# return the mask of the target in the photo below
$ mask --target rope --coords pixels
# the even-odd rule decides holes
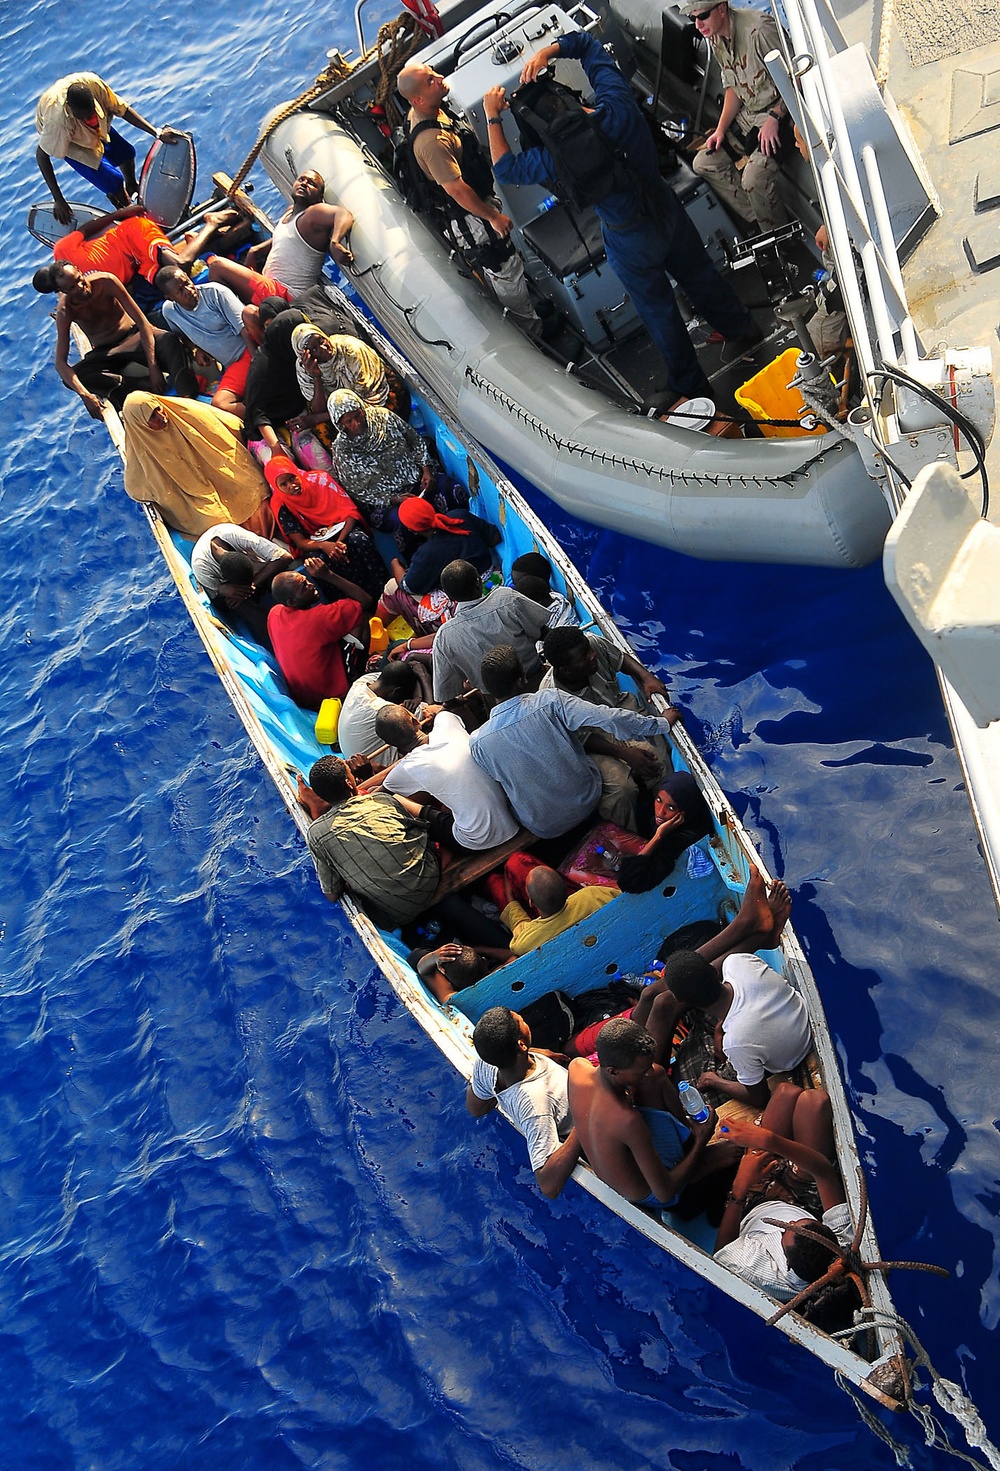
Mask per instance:
[[[380,28],[375,47],[379,54],[379,78],[374,88],[375,106],[382,109],[387,126],[392,130],[403,122],[404,114],[397,105],[395,99],[397,77],[409,58],[426,44],[427,36],[418,26],[413,16],[405,12]]]
[[[844,425],[831,415],[819,398],[814,395],[806,385],[799,383],[798,388],[808,409],[832,431],[853,445],[854,438]]]
[[[913,1354],[913,1368],[924,1368],[930,1377],[932,1394],[938,1405],[960,1424],[970,1447],[981,1453],[991,1471],[1000,1471],[1000,1451],[988,1437],[984,1423],[975,1405],[958,1384],[943,1377],[935,1369],[926,1350],[910,1324],[895,1313],[866,1310],[857,1316],[862,1322],[894,1330],[907,1340]],[[920,1404],[910,1395],[905,1406],[921,1426],[926,1447],[941,1450],[979,1471],[984,1471],[984,1462],[953,1445],[948,1435],[930,1407]],[[900,1459],[899,1447],[869,1409],[860,1402],[850,1385],[838,1374],[837,1381],[853,1399],[865,1423],[882,1439],[893,1447],[899,1465],[910,1465],[909,1459]],[[846,1337],[846,1333],[837,1333],[834,1338]],[[853,1335],[856,1329],[847,1330]]]
[[[894,1438],[861,1395],[840,1371],[836,1371],[834,1377],[837,1384],[852,1400],[860,1418],[872,1433],[891,1448],[898,1466],[912,1469],[912,1461],[908,1447]]]
[[[426,42],[426,36],[411,15],[405,13],[380,27],[374,47],[352,65],[337,53],[308,89],[280,110],[261,133],[235,176],[227,197],[233,198],[247,176],[270,135],[288,118],[309,105],[335,84],[346,79],[356,67],[376,53],[379,59],[379,77],[374,88],[376,106],[382,109],[390,128],[397,126],[404,118],[394,100],[396,78],[408,59]]]
[[[226,197],[233,198],[252,168],[268,138],[281,123],[314,100],[333,85],[349,76],[351,68],[338,54],[319,75],[309,89],[280,110],[262,131],[234,178]]]

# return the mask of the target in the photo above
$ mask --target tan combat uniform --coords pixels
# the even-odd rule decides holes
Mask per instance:
[[[770,111],[781,99],[763,60],[767,54],[779,48],[778,29],[772,17],[752,9],[729,10],[730,38],[718,36],[711,41],[727,89],[734,89],[742,106],[725,139],[742,153],[741,140],[765,121]],[[728,207],[744,219],[749,212],[763,231],[776,229],[789,219],[777,187],[778,161],[756,149],[740,171],[723,147],[711,153],[700,151],[692,162],[695,172],[705,179]]]

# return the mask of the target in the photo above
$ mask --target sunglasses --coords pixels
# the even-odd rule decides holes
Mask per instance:
[[[706,9],[690,15],[690,19],[695,22],[703,20],[707,18],[717,6],[713,5],[706,8]]]

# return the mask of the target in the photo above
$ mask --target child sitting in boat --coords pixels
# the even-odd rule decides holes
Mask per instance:
[[[547,610],[547,628],[551,630],[559,626],[578,625],[579,617],[571,600],[563,593],[553,590],[551,583],[553,572],[552,563],[541,553],[533,551],[521,555],[511,563],[511,586],[517,591],[537,602]]]
[[[768,915],[767,929],[738,949],[730,945],[720,959],[721,936],[694,951],[677,951],[666,959],[661,977],[676,1001],[678,1021],[687,1009],[695,1006],[720,1022],[723,1048],[736,1075],[735,1081],[709,1069],[700,1074],[698,1086],[716,1090],[735,1102],[757,1109],[765,1107],[770,1098],[767,1076],[790,1071],[804,1061],[813,1044],[806,1005],[800,994],[752,950],[774,948],[790,912],[791,901],[785,886],[776,882],[765,899],[762,876],[754,870],[748,883],[744,904],[757,902],[762,920]]]
[[[530,1029],[522,1016],[500,1005],[485,1012],[475,1028],[472,1040],[478,1056],[465,1096],[469,1114],[478,1119],[497,1109],[525,1136],[531,1164],[539,1188],[549,1199],[558,1197],[581,1155],[580,1139],[570,1116],[567,1075],[559,1055],[533,1048]]]
[[[716,1124],[714,1112],[702,1123],[686,1121],[676,1088],[663,1068],[653,1061],[658,1045],[646,1029],[627,1017],[616,1017],[604,1023],[597,1040],[597,1067],[589,1060],[577,1057],[569,1064],[568,1093],[570,1110],[584,1153],[598,1177],[634,1204],[658,1212],[674,1206],[687,1186],[736,1162],[736,1147],[728,1143],[710,1143]]]
[[[647,892],[668,877],[680,855],[692,845],[712,831],[711,812],[694,779],[686,772],[672,772],[661,781],[654,798],[652,835],[637,852],[622,852],[618,857],[616,870],[619,886],[623,892],[636,893]]]

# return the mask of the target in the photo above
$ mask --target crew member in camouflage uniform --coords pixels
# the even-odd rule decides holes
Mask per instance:
[[[699,34],[709,40],[722,72],[726,90],[719,123],[693,161],[694,172],[705,178],[724,203],[740,217],[752,216],[762,232],[784,225],[789,218],[778,189],[779,124],[788,114],[763,59],[780,45],[774,18],[754,9],[731,10],[726,0],[713,5],[707,0],[688,0],[679,8],[695,21]],[[740,170],[728,149],[740,155],[746,154],[745,140],[754,128],[759,130],[759,143]]]

